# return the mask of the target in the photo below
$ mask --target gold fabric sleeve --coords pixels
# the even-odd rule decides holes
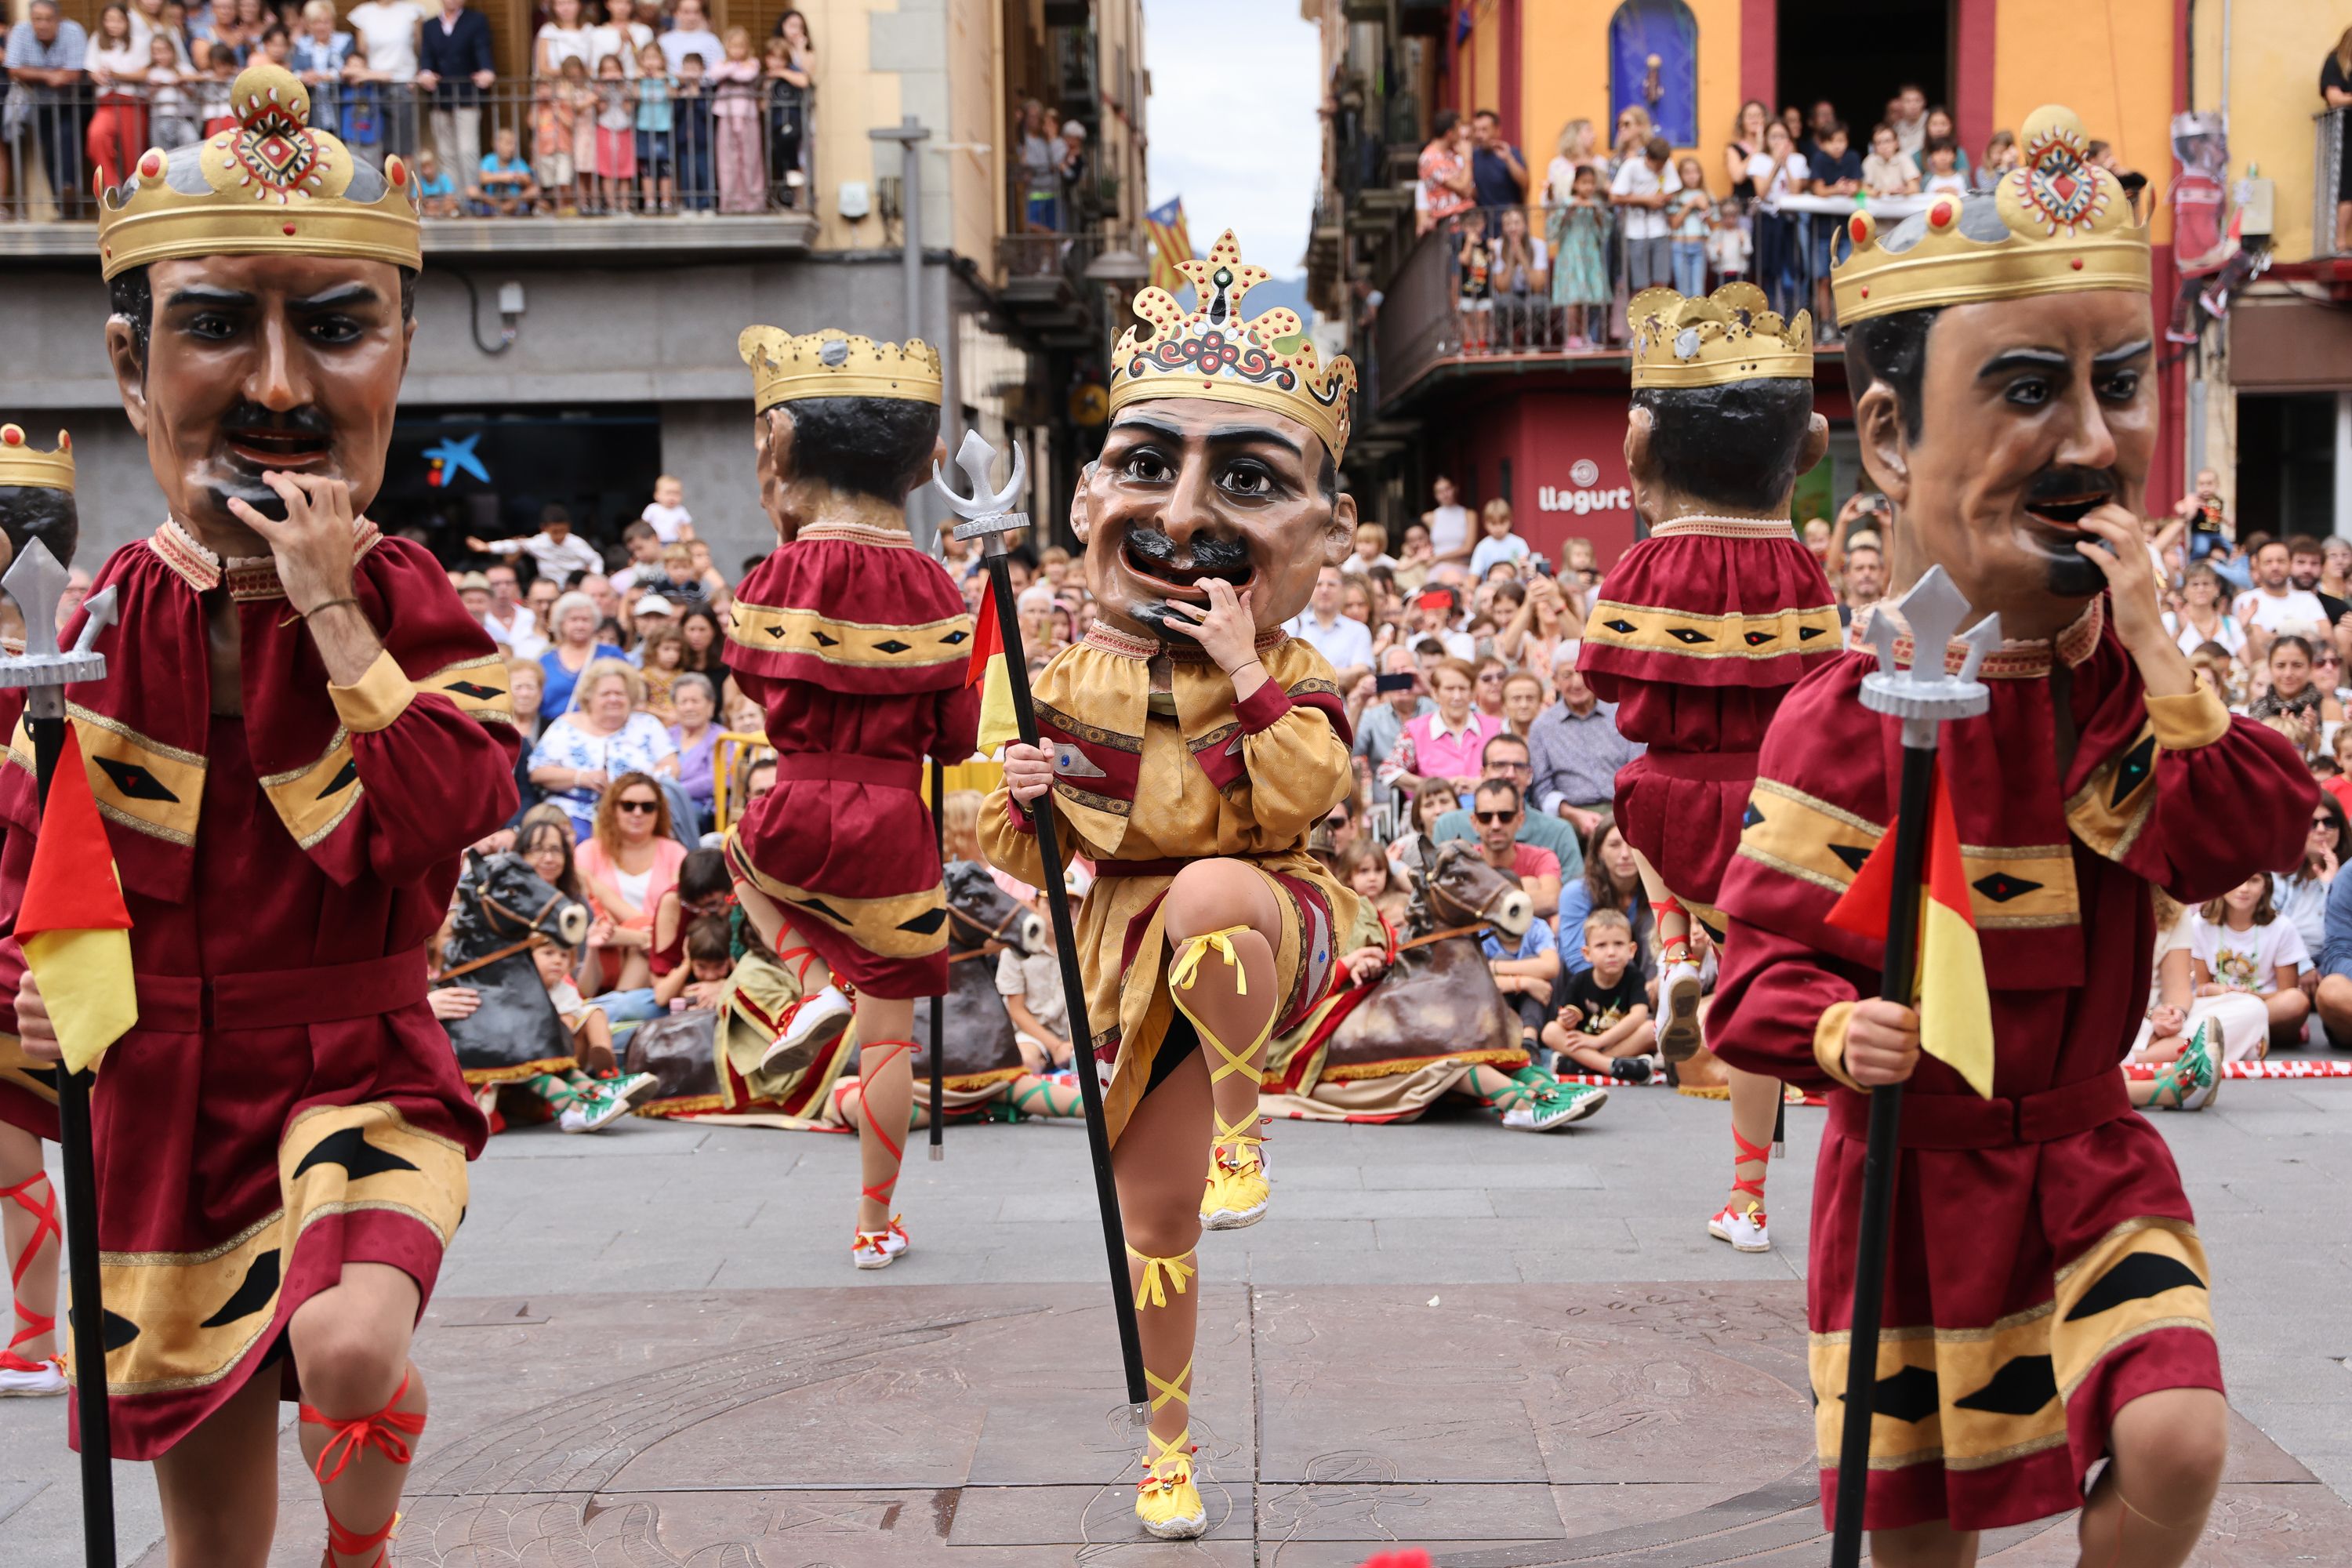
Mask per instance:
[[[2146,695],[2145,703],[2158,744],[2169,751],[2189,751],[2210,745],[2221,738],[2230,726],[2231,715],[2214,691],[2201,684],[2191,693],[2170,696]]]
[[[1844,1041],[1848,1024],[1856,1005],[1851,1001],[1833,1004],[1823,1013],[1814,1031],[1813,1050],[1818,1065],[1833,1079],[1848,1088],[1860,1090],[1864,1088],[1848,1072],[1843,1059]]]
[[[328,693],[343,724],[352,732],[370,733],[386,730],[399,718],[415,698],[415,690],[389,650],[381,652],[358,682],[349,686],[329,683]]]

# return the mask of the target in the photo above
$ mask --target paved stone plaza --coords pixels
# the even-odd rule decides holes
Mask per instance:
[[[1213,1528],[1202,1544],[1151,1543],[1132,1524],[1133,1446],[1110,1422],[1120,1394],[1082,1133],[1075,1124],[951,1129],[946,1163],[911,1159],[899,1192],[916,1247],[889,1271],[857,1274],[845,1257],[856,1150],[849,1138],[639,1122],[589,1139],[534,1129],[494,1140],[419,1346],[435,1398],[395,1562],[466,1568],[694,1564],[694,1568],[1003,1568],[1059,1563],[1339,1568],[1390,1542],[1426,1545],[1444,1565],[1821,1563],[1802,1338],[1804,1224],[1820,1110],[1790,1110],[1790,1157],[1772,1170],[1775,1253],[1744,1258],[1703,1233],[1728,1168],[1725,1108],[1638,1088],[1571,1132],[1533,1138],[1463,1115],[1412,1127],[1276,1126],[1273,1213],[1253,1230],[1208,1237],[1195,1424]],[[2352,1084],[2231,1083],[2215,1111],[2161,1120],[2187,1175],[2218,1278],[2216,1310],[2237,1413],[2230,1479],[2198,1562],[2220,1565],[2352,1563]],[[59,1401],[0,1403],[0,1563],[79,1563],[78,1500]],[[313,1568],[323,1536],[288,1410],[278,1565]],[[152,1486],[142,1467],[118,1466],[125,1563],[163,1563]],[[2072,1563],[2072,1531],[2063,1522],[1989,1541],[1987,1561],[2014,1568]]]

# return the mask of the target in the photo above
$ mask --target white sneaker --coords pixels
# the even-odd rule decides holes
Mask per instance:
[[[1664,1061],[1680,1062],[1694,1057],[1702,1042],[1698,1014],[1702,994],[1701,973],[1696,966],[1686,963],[1669,967],[1659,985],[1660,1020],[1656,1037]]]
[[[807,1065],[824,1047],[843,1033],[854,1013],[853,1005],[836,986],[830,984],[802,1001],[792,1012],[777,1039],[765,1050],[759,1070],[771,1073],[796,1070]]]
[[[1544,1132],[1556,1131],[1591,1115],[1608,1101],[1608,1089],[1597,1086],[1561,1085],[1555,1090],[1531,1097],[1529,1102],[1505,1111],[1500,1121],[1506,1129]]]
[[[583,1092],[559,1117],[559,1130],[566,1133],[585,1133],[598,1131],[629,1113],[629,1101],[605,1086],[600,1085],[593,1090]]]
[[[633,1110],[639,1100],[654,1097],[659,1086],[657,1078],[650,1073],[641,1072],[614,1080],[606,1086],[614,1095]]]
[[[53,1357],[37,1362],[29,1362],[12,1353],[0,1352],[0,1397],[41,1397],[61,1395],[68,1392],[68,1385],[61,1358]]]
[[[1729,1204],[1707,1223],[1709,1235],[1727,1242],[1738,1251],[1758,1253],[1771,1250],[1766,1223],[1766,1211],[1752,1200],[1745,1212],[1736,1212]]]
[[[909,1247],[909,1240],[898,1217],[894,1215],[887,1227],[880,1232],[856,1231],[853,1242],[853,1263],[858,1269],[877,1269],[887,1268]]]

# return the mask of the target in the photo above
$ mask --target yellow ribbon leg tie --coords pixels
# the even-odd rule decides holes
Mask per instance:
[[[1184,1368],[1172,1379],[1163,1379],[1145,1368],[1147,1380],[1155,1392],[1150,1402],[1150,1412],[1155,1415],[1171,1401],[1185,1404],[1189,1409],[1189,1394],[1181,1386],[1192,1375],[1192,1364],[1189,1360]]]
[[[1186,1281],[1197,1272],[1197,1266],[1185,1263],[1181,1258],[1193,1254],[1172,1258],[1154,1258],[1141,1253],[1129,1245],[1127,1249],[1129,1256],[1144,1264],[1135,1296],[1138,1310],[1147,1307],[1164,1308],[1167,1304],[1167,1288],[1171,1286],[1179,1296],[1186,1293]]]
[[[1242,1163],[1242,1152],[1245,1148],[1263,1144],[1266,1140],[1253,1130],[1266,1120],[1261,1116],[1250,1114],[1238,1122],[1230,1122],[1212,1108],[1216,1129],[1215,1146],[1221,1156],[1230,1148],[1234,1155],[1226,1163],[1236,1166]],[[1252,1154],[1250,1159],[1262,1163],[1262,1156]]]
[[[1188,1426],[1172,1439],[1162,1439],[1147,1428],[1146,1435],[1154,1450],[1147,1464],[1144,1477],[1138,1484],[1139,1491],[1148,1497],[1153,1494],[1173,1492],[1191,1482],[1192,1464]]]
[[[1201,1038],[1223,1060],[1212,1068],[1211,1085],[1237,1073],[1257,1086],[1264,1082],[1264,1072],[1255,1059],[1272,1034],[1275,1020],[1271,1016],[1255,1040],[1238,1052],[1228,1047],[1174,993],[1193,988],[1203,956],[1213,948],[1235,972],[1235,995],[1246,995],[1245,973],[1230,939],[1255,928],[1239,925],[1189,939],[1180,945],[1169,973],[1172,1003],[1194,1026]]]

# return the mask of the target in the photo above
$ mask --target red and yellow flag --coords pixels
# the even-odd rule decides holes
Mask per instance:
[[[82,1071],[138,1020],[129,932],[131,922],[107,837],[91,792],[75,728],[68,722],[43,815],[15,931],[54,1026],[68,1069]]]
[[[1919,946],[1915,972],[1916,999],[1920,1017],[1921,1050],[1952,1067],[1981,1098],[1992,1096],[1994,1056],[1989,991],[1952,806],[1938,766],[1932,801],[1924,887],[1906,893],[1894,886],[1894,850],[1898,825],[1893,821],[1827,918],[1832,924],[1855,934],[1884,941],[1895,897],[1920,898]]]
[[[982,684],[982,708],[977,745],[982,754],[992,754],[999,747],[1018,737],[1018,732],[999,620],[993,596],[993,576],[985,581],[982,597],[976,611],[973,643],[966,685]]]

